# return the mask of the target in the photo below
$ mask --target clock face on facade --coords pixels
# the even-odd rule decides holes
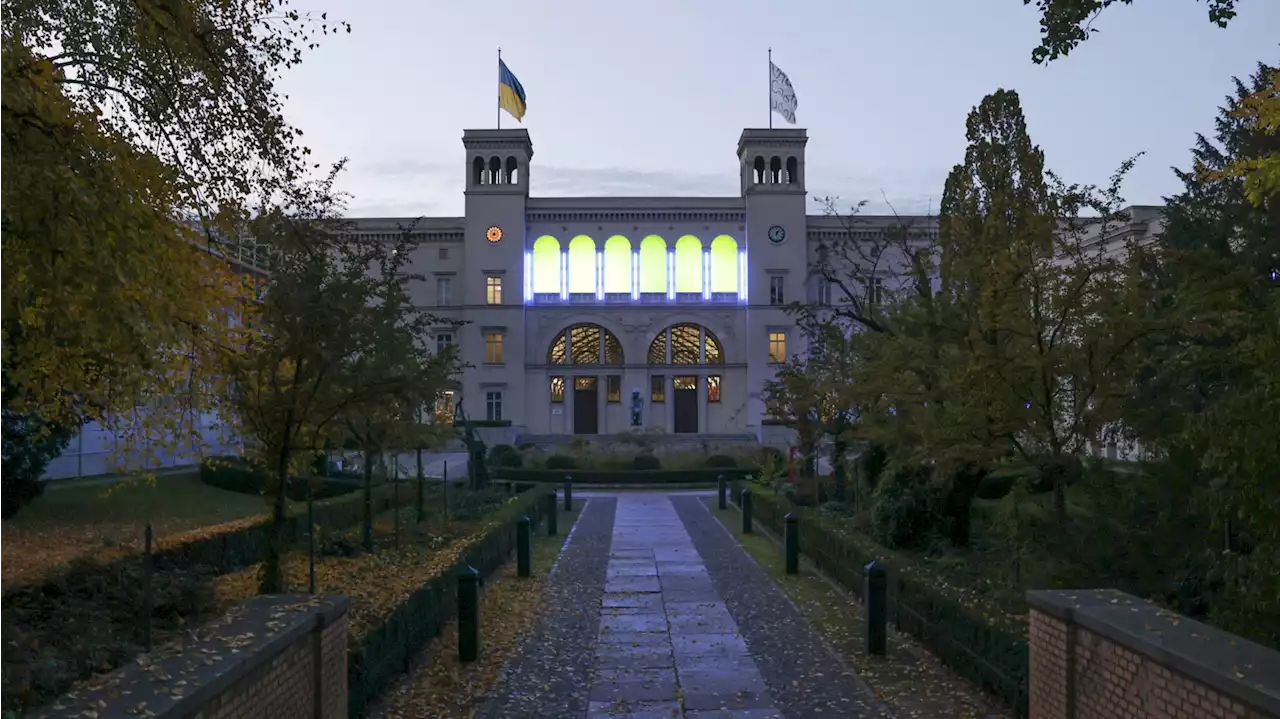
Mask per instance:
[[[786,231],[782,226],[777,225],[769,227],[768,234],[770,241],[776,244],[784,241],[786,237]]]
[[[486,239],[491,243],[497,243],[502,239],[503,235],[501,228],[495,225],[488,228],[486,232]]]

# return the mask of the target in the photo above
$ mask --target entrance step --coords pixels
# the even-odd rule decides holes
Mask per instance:
[[[638,437],[651,444],[665,447],[688,448],[698,448],[705,444],[711,446],[733,445],[750,446],[758,445],[757,437],[753,434],[716,434],[704,433],[684,435],[664,434],[620,434],[579,435],[565,434],[524,435],[517,438],[516,445],[531,444],[543,450],[566,446],[576,441],[585,441],[594,445],[608,445],[634,443]]]

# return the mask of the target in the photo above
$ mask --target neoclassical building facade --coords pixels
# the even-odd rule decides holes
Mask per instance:
[[[805,151],[807,136],[803,129],[746,129],[737,143],[741,193],[734,197],[542,198],[530,196],[533,146],[527,130],[465,130],[465,216],[453,218],[352,218],[355,231],[377,235],[411,231],[420,240],[411,269],[426,279],[414,289],[415,300],[445,320],[431,338],[438,348],[453,343],[470,366],[459,388],[440,400],[440,413],[459,400],[469,418],[510,422],[514,436],[535,437],[614,434],[638,429],[684,435],[760,437],[766,413],[760,391],[781,360],[806,351],[804,339],[783,307],[793,301],[830,301],[830,290],[809,273],[820,247],[837,239],[876,245],[890,228],[907,225],[936,237],[933,218],[859,215],[855,230],[845,218],[806,214]],[[867,281],[877,286],[883,279],[872,271]]]
[[[412,231],[419,241],[411,271],[426,278],[414,290],[415,300],[446,320],[432,336],[438,348],[454,343],[469,366],[460,388],[440,401],[441,409],[459,400],[470,419],[503,420],[520,436],[602,435],[643,429],[682,435],[758,436],[765,411],[759,392],[779,361],[805,351],[804,339],[783,307],[789,302],[815,299],[821,290],[807,277],[814,250],[824,233],[848,233],[838,218],[806,215],[804,129],[744,129],[738,144],[741,192],[734,197],[546,198],[530,197],[533,147],[527,130],[465,130],[465,216],[456,218],[352,218],[355,231],[378,235]],[[903,218],[861,218],[859,231],[874,232]]]

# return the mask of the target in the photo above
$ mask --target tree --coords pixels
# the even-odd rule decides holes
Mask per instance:
[[[1032,53],[1033,62],[1043,64],[1068,55],[1097,30],[1092,24],[1104,10],[1116,2],[1132,5],[1132,0],[1022,0],[1024,5],[1035,3],[1041,17],[1041,43]],[[1244,180],[1246,195],[1256,204],[1280,190],[1280,151],[1267,153],[1244,155],[1219,171]],[[1259,131],[1274,136],[1280,133],[1280,72],[1271,72],[1261,88],[1255,82],[1255,92],[1240,101],[1235,116],[1251,124]],[[1236,15],[1237,0],[1208,0],[1208,20],[1224,29]]]
[[[248,440],[250,456],[270,474],[265,493],[272,500],[273,538],[260,582],[263,593],[281,592],[286,585],[280,561],[284,547],[283,527],[287,517],[284,487],[291,473],[304,470],[323,448],[337,418],[349,409],[395,398],[405,391],[405,376],[369,375],[354,381],[342,371],[354,358],[375,355],[379,336],[375,328],[383,283],[370,269],[392,264],[394,257],[412,246],[407,232],[392,244],[353,233],[341,218],[343,198],[332,189],[340,164],[324,181],[299,184],[248,221],[249,232],[273,250],[271,272],[262,293],[260,323],[244,329],[243,342],[223,348],[219,370],[236,387],[228,402]]]
[[[211,349],[229,341],[230,322],[246,295],[246,286],[222,258],[196,245],[193,229],[180,222],[181,190],[168,165],[107,131],[96,111],[79,109],[61,90],[61,70],[5,36],[3,52],[3,250],[5,266],[3,342],[7,409],[20,415],[39,415],[39,427],[75,427],[94,419],[121,433],[125,450],[152,450],[194,436],[196,414],[210,407],[218,377],[206,372]],[[152,412],[134,411],[151,402]]]
[[[1025,6],[1034,3],[1040,15],[1041,43],[1032,53],[1033,62],[1041,64],[1066,56],[1098,30],[1092,24],[1104,10],[1116,3],[1131,5],[1134,0],[1021,0]],[[1239,0],[1207,0],[1209,21],[1224,29],[1236,15],[1236,6]]]
[[[954,385],[967,407],[981,407],[987,434],[1005,440],[1052,485],[1060,526],[1066,523],[1065,488],[1079,467],[1076,457],[1099,435],[1110,410],[1129,390],[1125,363],[1136,354],[1136,343],[1150,332],[1140,285],[1128,281],[1133,272],[1125,254],[1110,252],[1104,239],[1112,230],[1120,201],[1117,187],[1134,160],[1127,162],[1104,189],[1063,184],[1045,169],[1043,153],[1030,142],[1017,93],[1001,90],[985,98],[969,116],[965,162],[948,176],[941,208],[940,229],[942,295],[955,304],[969,325],[956,349],[962,364],[970,368],[969,381]],[[1128,256],[1141,255],[1141,247],[1125,247]],[[1091,209],[1098,217],[1081,217]]]
[[[1260,65],[1248,84],[1235,79],[1235,93],[1220,110],[1213,139],[1198,135],[1192,151],[1192,170],[1174,170],[1183,184],[1183,191],[1166,199],[1165,228],[1161,236],[1159,256],[1150,258],[1140,279],[1158,299],[1152,306],[1171,330],[1148,339],[1143,355],[1149,359],[1135,368],[1133,399],[1124,409],[1126,433],[1134,439],[1166,451],[1179,441],[1185,418],[1201,412],[1219,396],[1233,391],[1242,380],[1234,362],[1224,361],[1224,354],[1257,330],[1275,288],[1280,284],[1280,214],[1274,189],[1260,204],[1248,195],[1247,180],[1225,170],[1239,161],[1280,153],[1280,136],[1239,117],[1239,109],[1275,76],[1276,68]]]
[[[349,24],[293,10],[288,0],[16,0],[6,3],[5,42],[21,48],[41,49],[26,59],[53,68],[53,82],[65,89],[76,111],[98,114],[104,132],[137,149],[152,148],[161,165],[177,173],[184,208],[209,221],[223,210],[231,220],[250,197],[264,198],[285,190],[308,173],[307,149],[295,143],[301,132],[284,121],[281,96],[276,86],[282,72],[301,63],[304,51],[316,48],[320,38],[351,29]],[[30,72],[21,63],[14,68],[21,73]]]
[[[457,323],[422,311],[414,305],[407,290],[409,282],[423,279],[406,270],[411,246],[405,245],[392,251],[375,270],[378,274],[377,287],[364,329],[363,350],[343,361],[334,390],[340,393],[380,383],[386,390],[348,405],[340,415],[342,428],[363,452],[364,482],[363,543],[366,550],[373,550],[372,478],[374,459],[387,449],[399,450],[408,445],[420,446],[423,429],[416,420],[417,413],[424,405],[434,402],[437,396],[456,379],[461,368],[456,349],[451,346],[438,353],[429,352],[424,341],[434,327]],[[407,237],[412,235],[406,230],[401,233]]]
[[[42,494],[43,484],[40,479],[49,463],[63,451],[73,435],[73,430],[64,425],[46,421],[38,413],[18,411],[14,407],[21,404],[15,400],[19,389],[9,384],[7,376],[0,374],[3,390],[0,394],[3,401],[3,463],[0,469],[0,485],[3,489],[3,519],[12,518],[28,503]],[[11,344],[5,350],[10,351]]]

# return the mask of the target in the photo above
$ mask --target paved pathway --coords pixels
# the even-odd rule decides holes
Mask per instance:
[[[869,691],[831,652],[767,574],[747,556],[702,502],[706,493],[627,492],[615,494],[592,494],[552,578],[549,610],[521,655],[507,666],[493,699],[480,716],[496,719],[502,717],[750,719],[881,716]]]

